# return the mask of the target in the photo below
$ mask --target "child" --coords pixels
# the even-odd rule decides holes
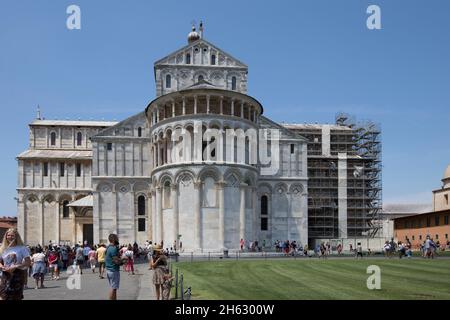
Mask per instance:
[[[88,252],[88,257],[90,265],[90,267],[93,273],[95,273],[96,263],[97,263],[96,258],[96,247],[95,247]]]
[[[170,298],[170,292],[173,285],[172,282],[174,278],[174,277],[171,276],[167,267],[167,273],[165,273],[163,277],[164,279],[164,281],[162,285],[162,300],[169,300]]]

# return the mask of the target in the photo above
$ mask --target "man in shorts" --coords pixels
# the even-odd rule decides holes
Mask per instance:
[[[118,246],[119,245],[118,236],[115,234],[110,234],[108,238],[109,241],[109,245],[106,251],[105,261],[106,271],[108,281],[111,288],[109,296],[109,300],[117,300],[117,290],[119,289],[120,281],[120,263],[121,265]]]
[[[104,279],[105,266],[105,260],[106,250],[106,246],[103,242],[96,251],[96,259],[99,265],[99,277],[102,279]]]

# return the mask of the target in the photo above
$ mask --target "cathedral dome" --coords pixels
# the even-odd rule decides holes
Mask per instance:
[[[196,30],[195,26],[192,26],[192,30],[188,35],[188,43],[191,43],[200,39],[200,35]]]
[[[450,165],[449,165],[446,170],[444,174],[443,180],[450,180]]]

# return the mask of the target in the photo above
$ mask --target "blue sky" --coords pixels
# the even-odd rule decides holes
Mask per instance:
[[[203,19],[205,26],[205,38],[249,66],[249,94],[255,97],[264,105],[265,115],[277,121],[333,123],[336,112],[348,112],[360,119],[369,119],[381,123],[383,134],[383,196],[385,202],[431,202],[431,190],[439,187],[444,170],[450,162],[450,147],[448,143],[450,132],[450,44],[449,1],[320,0],[316,1],[180,1],[49,1],[0,0],[0,105],[3,122],[0,127],[1,145],[0,215],[16,215],[16,202],[17,165],[15,156],[26,149],[28,144],[28,123],[33,121],[38,103],[47,119],[120,120],[139,112],[155,97],[152,62],[185,45],[191,22]],[[382,30],[368,30],[366,26],[367,8],[372,3],[381,7]],[[66,9],[71,3],[81,7],[81,30],[67,30],[66,25]]]

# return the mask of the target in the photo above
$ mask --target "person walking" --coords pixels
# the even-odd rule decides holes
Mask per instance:
[[[85,259],[84,261],[83,249],[81,246],[77,246],[75,250],[75,255],[77,271],[81,274],[82,274],[82,270],[84,263]]]
[[[48,258],[49,269],[51,272],[52,281],[53,280],[59,280],[59,272],[58,263],[59,257],[58,253],[55,249],[51,249],[53,250],[49,251]]]
[[[103,242],[96,251],[96,258],[98,262],[99,268],[99,277],[100,279],[104,279],[105,265],[105,260],[106,250],[106,246]]]
[[[44,253],[42,252],[42,248],[38,248],[34,251],[36,251],[31,258],[32,268],[32,272],[31,276],[35,279],[36,284],[35,289],[44,288],[44,280],[47,268],[46,267],[46,257]]]
[[[125,269],[128,273],[129,275],[131,270],[133,276],[134,274],[135,276],[134,269],[134,252],[132,247],[131,244],[129,244],[124,254],[127,259],[127,263]]]
[[[10,228],[4,234],[2,243],[0,247],[0,270],[2,270],[0,284],[0,300],[22,300],[25,280],[25,276],[24,274],[31,264],[30,254],[28,249],[24,244],[16,228]]]
[[[93,248],[89,251],[88,256],[90,267],[93,273],[95,273],[96,263],[97,263],[96,258],[96,248],[94,245],[94,248]]]
[[[117,300],[117,291],[120,285],[120,265],[123,264],[120,256],[118,247],[119,245],[119,240],[117,234],[110,234],[108,238],[109,242],[109,246],[107,248],[105,257],[105,261],[106,271],[108,282],[110,287],[109,298],[111,300]]]

